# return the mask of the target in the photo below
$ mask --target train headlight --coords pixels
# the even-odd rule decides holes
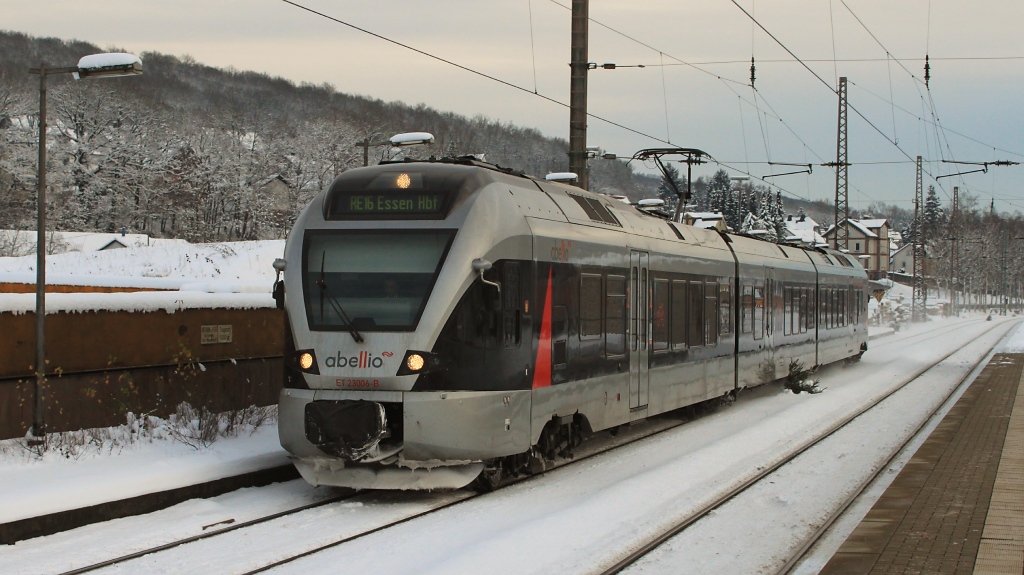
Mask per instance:
[[[314,350],[310,349],[292,351],[286,355],[286,363],[290,368],[301,372],[320,375],[320,373]]]
[[[409,355],[406,359],[405,365],[410,371],[414,372],[418,372],[424,367],[425,363],[425,359],[419,354],[414,353]]]
[[[441,358],[430,352],[414,350],[408,350],[405,355],[400,365],[396,375],[400,376],[409,375],[417,375],[429,373],[442,369],[442,363]]]
[[[406,173],[400,173],[396,179],[396,183],[397,187],[401,189],[405,189],[409,188],[412,182],[411,177]]]

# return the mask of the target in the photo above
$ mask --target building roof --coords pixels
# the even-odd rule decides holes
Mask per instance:
[[[878,229],[887,224],[887,219],[861,219],[859,220],[853,220],[858,222],[865,227],[869,229]]]
[[[848,220],[850,225],[855,228],[867,237],[872,238],[877,238],[878,235],[862,223],[863,221],[856,220],[852,218]],[[822,234],[825,236],[832,234],[836,226],[832,225]],[[865,220],[871,222],[875,222],[882,221],[884,224],[885,220]]]

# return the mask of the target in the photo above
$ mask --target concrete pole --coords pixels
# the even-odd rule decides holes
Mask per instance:
[[[589,177],[587,169],[587,86],[589,62],[588,47],[589,0],[572,0],[572,9],[571,60],[569,150],[569,171],[577,174],[578,178],[577,185],[586,190],[589,186]]]

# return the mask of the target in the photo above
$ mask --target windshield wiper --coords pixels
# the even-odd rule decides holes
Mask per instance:
[[[315,283],[320,289],[320,310],[321,322],[324,322],[324,299],[326,295],[331,306],[338,315],[344,322],[350,334],[357,343],[363,343],[364,339],[354,326],[350,318],[345,312],[340,304],[330,291],[325,280],[325,273],[324,269],[325,253],[322,256],[320,276]]]

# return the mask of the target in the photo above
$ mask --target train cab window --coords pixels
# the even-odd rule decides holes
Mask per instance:
[[[741,323],[741,333],[747,334],[752,333],[753,327],[753,311],[754,307],[753,292],[753,286],[749,285],[742,285],[740,305]]]
[[[718,285],[715,281],[706,283],[704,306],[704,343],[708,346],[713,346],[717,345],[719,335],[718,308]]]
[[[751,313],[753,321],[753,333],[754,339],[759,340],[763,338],[763,333],[764,326],[763,322],[766,309],[764,295],[764,289],[763,285],[755,285],[753,291],[752,308]]]
[[[468,290],[456,309],[454,316],[454,332],[451,336],[457,341],[466,343],[474,347],[491,348],[498,346],[501,325],[496,303],[493,296],[495,291],[492,287],[476,282]]]
[[[605,329],[605,352],[607,357],[620,356],[626,353],[625,337],[626,319],[626,277],[617,275],[608,275],[606,282]]]
[[[347,316],[355,329],[362,331],[412,331],[416,328],[455,235],[452,230],[425,230],[421,231],[388,232],[350,231],[340,232],[306,231],[303,245],[303,292],[309,327],[315,331],[348,331]]]
[[[720,283],[719,309],[720,321],[719,331],[721,336],[729,336],[732,332],[732,320],[731,313],[732,305],[730,287],[729,283]]]
[[[662,279],[654,279],[652,282],[653,291],[652,312],[652,340],[653,344],[652,349],[655,352],[668,350],[669,344],[669,284],[668,280]]]
[[[552,340],[551,346],[552,352],[552,369],[564,369],[567,364],[568,315],[566,306],[552,306],[552,332],[551,336]]]
[[[685,349],[687,346],[687,325],[686,321],[687,297],[687,282],[675,280],[671,285],[671,331],[672,345],[673,349]]]
[[[521,342],[521,304],[522,300],[520,294],[520,264],[516,262],[503,262],[502,267],[503,282],[502,287],[502,308],[504,344],[506,348],[514,348],[519,346]]]
[[[704,284],[701,282],[689,281],[688,298],[688,327],[687,340],[690,347],[702,346],[704,343],[704,326],[705,320],[704,297]]]
[[[587,274],[582,274],[580,283],[579,316],[580,325],[579,336],[581,340],[599,339],[602,333],[601,326],[602,280],[601,275]]]

